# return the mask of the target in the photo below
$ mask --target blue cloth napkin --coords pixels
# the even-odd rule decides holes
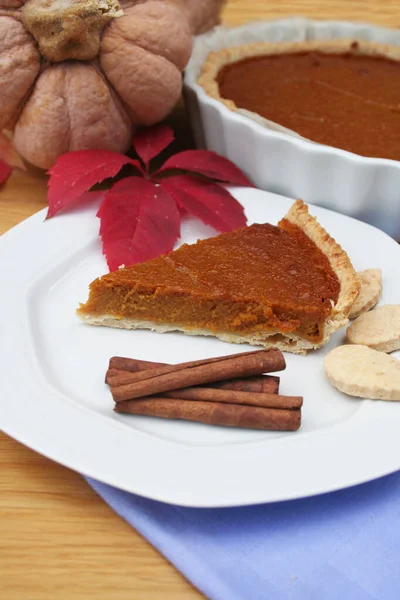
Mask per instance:
[[[241,508],[213,509],[196,509],[164,504],[127,493],[90,479],[89,483],[112,508],[146,538],[210,600],[400,600],[400,471],[372,482],[330,494],[300,500]]]

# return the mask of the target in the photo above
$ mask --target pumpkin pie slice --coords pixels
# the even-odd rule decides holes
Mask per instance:
[[[299,199],[277,226],[269,224],[255,224],[189,245],[185,244],[169,254],[104,275],[91,283],[88,302],[79,306],[78,315],[88,324],[131,329],[144,328],[160,332],[180,331],[192,335],[210,335],[231,343],[248,343],[298,353],[323,346],[334,331],[347,324],[349,311],[359,292],[359,282],[348,256],[309,213],[306,205]]]

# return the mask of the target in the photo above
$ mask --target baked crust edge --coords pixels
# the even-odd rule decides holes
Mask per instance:
[[[265,348],[277,348],[283,351],[301,355],[305,355],[310,350],[318,349],[322,343],[315,344],[300,338],[294,334],[287,336],[283,334],[278,334],[280,339],[276,339],[276,332],[244,335],[227,332],[212,332],[208,330],[199,328],[191,329],[186,329],[182,326],[171,324],[158,324],[148,321],[144,321],[128,318],[117,318],[110,315],[95,315],[82,313],[78,313],[79,318],[86,323],[97,326],[105,326],[123,329],[145,329],[154,331],[160,333],[179,332],[187,335],[216,337],[222,341],[229,343],[241,344],[246,343],[253,346],[262,346]]]
[[[307,236],[321,251],[328,259],[332,269],[338,278],[340,283],[340,290],[338,300],[334,306],[331,318],[327,321],[323,341],[320,345],[326,343],[332,333],[338,329],[346,325],[349,321],[348,316],[351,308],[360,291],[360,283],[355,270],[347,254],[343,249],[327,232],[320,224],[316,218],[309,214],[308,206],[301,200],[297,200],[288,211],[284,218],[301,229]]]

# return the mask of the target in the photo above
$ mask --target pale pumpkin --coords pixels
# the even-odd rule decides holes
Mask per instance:
[[[12,130],[14,146],[24,159],[38,167],[49,168],[60,155],[68,151],[96,148],[124,152],[129,148],[132,134],[137,126],[151,125],[163,119],[173,108],[181,94],[182,72],[190,56],[193,34],[205,31],[217,23],[222,0],[131,0],[26,0],[0,0],[0,130]]]

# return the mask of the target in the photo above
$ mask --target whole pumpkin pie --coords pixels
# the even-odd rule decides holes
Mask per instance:
[[[348,40],[314,41],[294,43],[256,43],[224,49],[210,54],[205,62],[198,82],[209,95],[224,103],[231,110],[245,110],[262,117],[268,121],[312,141],[346,150],[364,156],[400,160],[400,47]]]
[[[213,335],[227,342],[279,347],[283,350],[299,353],[324,345],[333,331],[347,324],[349,310],[359,292],[359,283],[348,256],[309,213],[306,205],[299,199],[277,226],[269,224],[256,224],[189,245],[185,244],[169,254],[107,274],[92,282],[88,301],[78,309],[78,315],[89,324],[133,329],[140,328],[152,329],[158,332],[179,331],[193,335]]]

